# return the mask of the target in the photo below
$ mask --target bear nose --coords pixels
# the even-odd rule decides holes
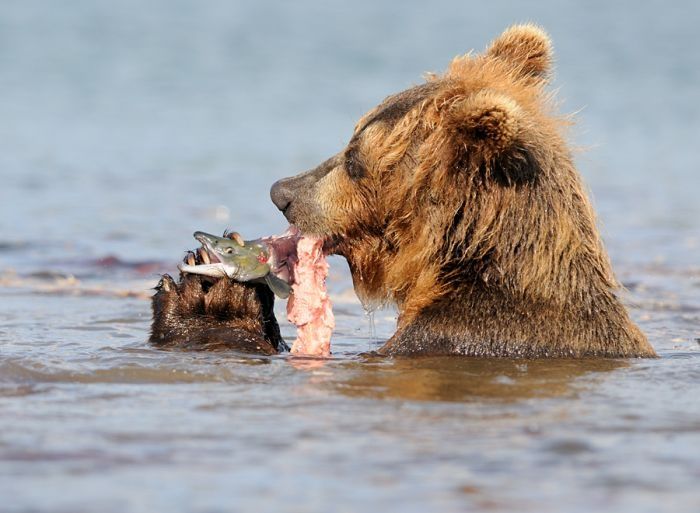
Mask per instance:
[[[282,179],[273,184],[270,191],[270,196],[272,201],[279,210],[283,212],[288,208],[293,198],[293,194],[290,188],[286,185],[287,179]]]

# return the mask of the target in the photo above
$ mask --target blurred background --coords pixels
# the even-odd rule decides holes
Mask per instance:
[[[537,511],[700,512],[700,330],[700,2],[544,0],[353,2],[221,0],[10,0],[0,2],[0,511],[324,511]],[[329,281],[338,325],[333,338],[334,358],[318,368],[284,357],[268,359],[156,351],[147,346],[151,288],[195,243],[191,232],[235,229],[249,238],[283,231],[286,223],[268,198],[273,181],[313,167],[345,146],[357,119],[386,96],[421,82],[424,71],[443,71],[453,56],[484,48],[509,25],[527,20],[542,25],[553,38],[556,61],[554,81],[563,114],[578,113],[571,134],[578,167],[591,191],[605,240],[632,314],[663,358],[640,362],[524,362],[457,359],[363,362],[354,355],[375,347],[394,332],[394,312],[365,313],[353,295],[345,262],[333,258]],[[286,339],[295,338],[281,305],[278,314]]]
[[[48,1],[6,2],[0,6],[0,163],[3,199],[0,203],[0,241],[13,243],[42,238],[41,257],[67,256],[71,248],[83,255],[115,254],[124,258],[172,258],[180,256],[195,229],[218,231],[230,226],[251,237],[281,230],[285,224],[268,199],[269,186],[277,179],[314,166],[344,146],[358,117],[388,95],[418,83],[425,71],[442,71],[452,57],[472,49],[481,50],[512,22],[533,21],[545,27],[554,41],[557,62],[553,87],[559,89],[562,113],[578,113],[572,139],[579,148],[578,166],[592,192],[608,242],[616,259],[676,259],[697,264],[700,211],[700,61],[699,4],[695,2],[597,2],[553,1],[521,2],[405,1],[399,5],[382,2],[147,1],[73,1],[69,3]]]

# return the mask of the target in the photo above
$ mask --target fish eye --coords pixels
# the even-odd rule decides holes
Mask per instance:
[[[234,251],[232,250],[234,249],[230,248],[231,247],[225,249],[225,253],[230,254]]]

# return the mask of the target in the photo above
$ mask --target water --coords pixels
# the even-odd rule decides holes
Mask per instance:
[[[261,2],[128,1],[3,2],[0,12],[0,511],[382,511],[700,512],[700,145],[700,6],[694,2],[489,2],[488,7],[460,2],[259,3]],[[154,351],[146,343],[150,317],[148,298],[160,272],[172,271],[198,228],[213,232],[232,227],[248,237],[283,231],[284,221],[267,198],[269,185],[277,178],[311,167],[343,146],[357,118],[388,94],[419,82],[422,71],[443,69],[452,56],[484,45],[511,22],[534,19],[551,31],[557,53],[557,79],[566,112],[582,110],[571,136],[579,147],[578,164],[591,190],[615,268],[627,288],[632,314],[662,357],[652,361],[521,362],[438,359],[375,361],[355,356],[393,333],[396,313],[388,309],[375,312],[375,336],[353,292],[345,261],[332,258],[329,285],[337,319],[333,359],[326,363],[282,357],[264,358]],[[285,322],[282,333],[291,341],[295,331]]]

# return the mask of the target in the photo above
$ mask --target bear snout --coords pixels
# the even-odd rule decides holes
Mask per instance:
[[[275,206],[282,212],[289,222],[294,224],[298,222],[303,223],[309,220],[309,213],[315,209],[315,199],[313,195],[319,181],[336,167],[342,159],[338,156],[334,156],[315,168],[297,175],[281,179],[274,183],[270,190],[270,197]],[[302,219],[292,219],[298,216]]]
[[[288,208],[294,197],[294,191],[289,185],[290,178],[287,178],[276,181],[272,186],[270,190],[270,196],[272,201],[279,210],[284,213]]]

